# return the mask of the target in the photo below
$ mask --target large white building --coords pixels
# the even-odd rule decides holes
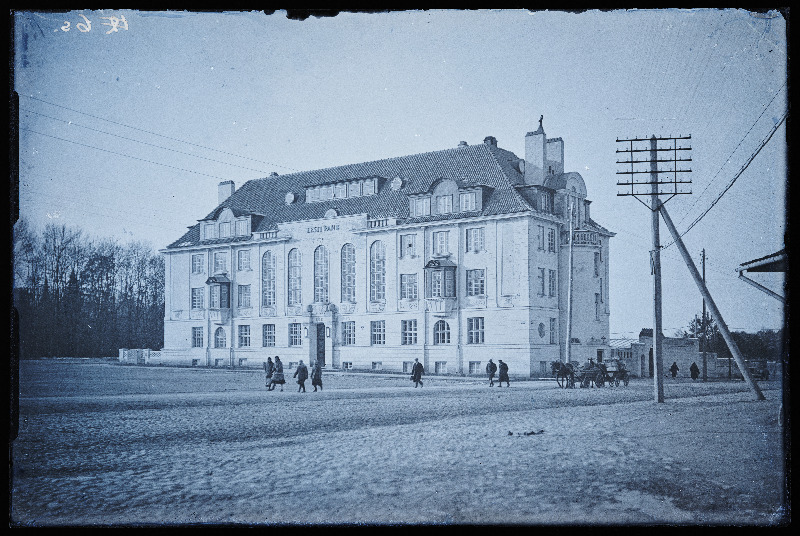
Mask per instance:
[[[326,368],[408,370],[416,357],[429,373],[482,374],[489,358],[508,362],[511,375],[550,375],[549,362],[565,358],[570,250],[572,255],[571,360],[581,362],[609,351],[608,241],[614,234],[591,220],[585,183],[579,173],[564,171],[564,140],[546,137],[540,121],[539,129],[525,136],[525,159],[499,147],[493,136],[474,146],[462,142],[452,149],[331,168],[273,176],[245,183],[238,191],[230,181],[219,184],[219,206],[189,228],[186,234],[166,248],[165,315],[165,345],[160,358],[163,362],[199,366],[259,366],[269,356],[279,355],[284,363],[324,361]],[[574,235],[569,244],[569,208],[572,203]]]

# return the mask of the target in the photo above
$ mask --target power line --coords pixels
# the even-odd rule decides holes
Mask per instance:
[[[41,99],[32,95],[22,95],[28,98],[50,105],[69,110],[73,112],[121,126],[150,134],[174,141],[221,153],[240,158],[287,169],[294,171],[298,171],[297,169],[236,154],[172,137],[161,134],[137,127],[118,122],[77,110]]]
[[[766,139],[762,141],[762,142],[757,149],[718,196],[712,201],[711,205],[698,216],[680,236],[681,238],[690,231],[716,204],[732,186],[769,141],[774,134],[787,117],[788,110],[777,123],[776,123]],[[664,250],[676,242],[672,241],[660,249]]]
[[[177,167],[141,158],[118,152],[109,150],[67,139],[43,133],[26,128],[20,126],[20,130],[26,131],[78,145],[121,156],[177,170],[223,180],[227,180],[226,178],[200,172]]]
[[[194,157],[213,162],[228,165],[247,170],[266,174],[266,171],[247,167],[201,156],[142,141],[83,125],[67,120],[54,117],[38,112],[24,108],[19,108],[23,111],[35,114],[54,120],[62,122],[89,130],[142,144]]]

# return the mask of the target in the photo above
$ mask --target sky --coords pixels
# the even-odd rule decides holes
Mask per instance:
[[[348,13],[293,21],[285,12],[90,11],[14,12],[14,88],[19,96],[19,214],[38,230],[50,223],[79,227],[91,237],[146,241],[161,250],[217,206],[217,183],[232,179],[237,186],[269,174],[316,169],[451,148],[463,140],[475,145],[491,134],[501,147],[524,157],[524,135],[536,129],[541,115],[547,136],[564,139],[566,171],[578,171],[586,181],[593,219],[616,234],[611,243],[609,287],[611,338],[637,337],[641,327],[652,327],[651,211],[633,197],[618,196],[618,139],[691,135],[691,195],[674,196],[665,205],[680,232],[709,210],[682,238],[697,264],[705,248],[707,285],[728,326],[734,330],[774,329],[783,326],[782,303],[737,279],[736,266],[783,249],[786,229],[787,142],[784,116],[788,110],[786,22],[779,12],[752,13],[742,10],[665,10],[579,12],[508,10]],[[662,249],[663,325],[667,336],[685,327],[702,308],[702,299],[675,244]],[[753,274],[752,278],[781,293],[781,274]],[[661,245],[672,242],[662,221]]]

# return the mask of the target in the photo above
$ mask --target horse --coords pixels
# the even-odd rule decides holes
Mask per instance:
[[[560,388],[574,388],[574,369],[571,363],[569,364],[565,364],[560,361],[553,361],[551,364],[551,371],[555,378]]]

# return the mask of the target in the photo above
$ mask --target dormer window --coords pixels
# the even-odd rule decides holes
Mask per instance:
[[[208,240],[216,238],[216,225],[212,223],[208,223],[204,225],[204,239]]]
[[[375,194],[375,179],[369,179],[364,181],[362,189],[362,195],[366,196]]]
[[[220,222],[219,225],[219,238],[226,238],[231,236],[231,222]]]
[[[431,211],[431,197],[424,197],[422,198],[416,198],[411,200],[411,213],[412,217],[417,217],[426,216],[430,215]]]
[[[462,212],[469,211],[475,211],[477,206],[477,192],[471,191],[473,192],[463,192],[459,194],[460,202],[460,209]]]
[[[436,196],[437,214],[447,214],[452,213],[453,209],[453,196],[451,195]]]
[[[347,197],[347,183],[337,183],[334,188],[334,197],[338,199]]]
[[[361,196],[361,183],[356,181],[347,184],[347,193],[348,197],[352,198],[353,197],[357,197]]]
[[[236,236],[243,236],[247,235],[248,222],[245,218],[241,220],[237,220],[235,224],[236,232]]]

